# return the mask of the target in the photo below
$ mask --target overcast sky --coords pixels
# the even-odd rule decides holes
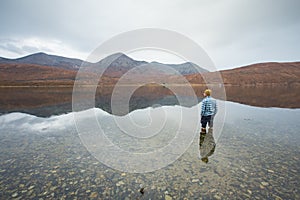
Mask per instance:
[[[273,61],[300,61],[300,0],[294,0],[158,0],[106,0],[83,1],[79,0],[1,0],[0,7],[0,20],[1,24],[0,35],[0,57],[15,58],[38,52],[42,52],[69,57],[76,57],[84,60],[101,43],[120,33],[141,28],[158,28],[172,30],[185,35],[199,44],[209,55],[218,69],[232,68],[253,63]],[[133,57],[140,60],[155,60],[161,62],[180,62],[167,56],[160,58],[137,52]]]

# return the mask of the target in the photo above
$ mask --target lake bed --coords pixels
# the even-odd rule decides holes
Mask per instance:
[[[69,126],[70,122],[61,120],[61,124],[55,123],[60,116],[55,116],[48,118],[39,118],[27,114],[15,113],[0,116],[0,150],[0,182],[2,198],[29,199],[134,199],[254,199],[300,199],[299,167],[300,165],[299,152],[300,109],[268,108],[259,108],[236,103],[226,102],[226,115],[221,134],[215,140],[216,146],[212,155],[208,157],[208,163],[202,162],[199,153],[199,135],[196,135],[190,147],[179,159],[162,169],[147,173],[130,173],[112,169],[95,159],[85,147],[78,136],[75,125]],[[34,120],[35,131],[23,127],[32,126]],[[47,124],[52,121],[51,128],[47,131]],[[140,189],[144,187],[143,194]]]

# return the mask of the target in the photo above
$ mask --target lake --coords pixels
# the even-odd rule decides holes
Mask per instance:
[[[0,199],[155,199],[293,199],[300,199],[300,194],[299,190],[300,152],[299,144],[300,140],[300,108],[292,108],[257,107],[226,101],[219,100],[220,110],[224,109],[215,120],[216,124],[214,130],[200,137],[199,128],[194,126],[192,118],[187,120],[186,126],[177,133],[178,120],[175,116],[182,112],[188,114],[196,111],[200,104],[184,107],[178,106],[172,97],[153,99],[149,102],[140,98],[132,102],[133,107],[130,114],[115,117],[103,108],[94,108],[72,114],[68,103],[71,99],[66,99],[58,105],[51,103],[51,99],[39,107],[21,106],[17,109],[2,109],[0,119]],[[92,122],[94,115],[109,139],[128,152],[137,152],[132,159],[125,154],[122,160],[114,155],[124,155],[114,150],[108,145],[99,141],[99,147],[96,139],[99,130],[94,128]],[[135,121],[142,130],[141,137],[135,140],[130,139],[140,132],[129,128],[126,135],[116,127],[122,126],[122,120],[127,116]],[[150,121],[154,124],[154,130],[159,122],[159,116],[164,116],[165,121],[164,126],[160,128],[162,134],[149,135],[149,130],[143,129]],[[160,151],[167,144],[172,144],[173,138],[179,138],[183,135],[192,138],[190,142],[184,141],[185,137],[165,151]],[[82,132],[78,133],[78,127],[88,131],[86,135]],[[200,160],[204,153],[208,156],[206,162]],[[58,91],[51,90],[52,94],[56,94],[61,98]],[[16,92],[22,99],[27,96]],[[103,151],[104,146],[112,151]],[[157,103],[158,107],[147,107]],[[189,132],[195,129],[197,130],[195,134]],[[56,95],[50,95],[54,100]],[[120,120],[118,125],[114,120]],[[183,152],[175,151],[181,148]],[[138,169],[134,174],[133,168]],[[155,116],[152,120],[148,117]],[[124,166],[123,170],[117,169]]]

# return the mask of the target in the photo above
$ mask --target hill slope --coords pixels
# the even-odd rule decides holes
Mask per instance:
[[[300,86],[300,62],[296,62],[280,63],[271,62],[269,63],[260,63],[228,70],[224,70],[219,72],[205,73],[201,75],[188,75],[187,78],[191,83],[205,83],[202,77],[205,77],[206,83],[216,83],[216,78],[219,74],[222,76],[224,85],[229,86],[280,86]]]
[[[43,53],[37,53],[35,54],[30,55],[20,58],[15,59],[1,58],[0,56],[0,63],[5,64],[3,63],[9,64],[13,64],[17,63],[22,64],[30,64],[46,66],[57,67],[65,69],[74,70],[78,70],[81,65],[84,61],[80,60],[81,59],[68,58],[54,55],[50,55]]]
[[[77,71],[68,70],[46,66],[37,65],[31,64],[20,64],[16,63],[14,64],[0,64],[0,85],[5,86],[13,86],[20,85],[18,86],[29,85],[51,85],[68,84],[68,85],[72,84],[75,79]]]

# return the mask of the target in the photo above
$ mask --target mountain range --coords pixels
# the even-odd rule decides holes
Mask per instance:
[[[144,73],[148,76],[152,76],[153,80],[164,79],[165,81],[176,80],[182,75],[191,83],[195,84],[216,83],[217,78],[220,74],[225,86],[300,86],[300,62],[275,63],[277,62],[261,63],[215,72],[210,72],[204,68],[205,66],[200,67],[190,62],[179,64],[164,64],[156,62],[137,61],[120,52],[109,56],[95,63],[88,62],[74,58],[69,58],[41,53],[38,53],[15,59],[0,58],[0,86],[19,85],[73,85],[78,69],[82,66],[93,70],[89,70],[87,76],[95,76],[94,70],[100,69],[108,65],[101,79],[102,83],[111,84],[116,83],[124,74],[130,70],[134,71],[133,74],[142,79]],[[166,70],[171,68],[175,70],[170,70],[166,74]],[[203,78],[205,76],[205,82]]]
[[[39,52],[41,53],[38,53],[19,58],[15,59],[11,59],[0,57],[0,63],[3,64],[29,64],[45,66],[56,67],[64,69],[73,70],[78,70],[81,65],[83,61],[79,59],[69,58],[53,55],[49,55],[45,53]]]
[[[60,56],[53,55],[49,55],[45,53],[38,53],[19,58],[15,59],[11,59],[0,57],[0,64],[27,64],[54,67],[61,68],[59,69],[73,70],[77,71],[82,65],[87,66],[98,67],[102,67],[106,66],[108,62],[113,61],[108,64],[107,72],[115,73],[118,72],[124,73],[137,66],[150,64],[155,65],[166,65],[172,68],[177,71],[181,74],[184,75],[197,73],[198,71],[203,72],[208,72],[206,69],[198,67],[195,63],[188,62],[180,64],[164,64],[156,62],[149,63],[145,61],[137,61],[131,58],[126,55],[121,53],[117,53],[110,55],[96,63],[93,63],[74,58],[68,58]]]

